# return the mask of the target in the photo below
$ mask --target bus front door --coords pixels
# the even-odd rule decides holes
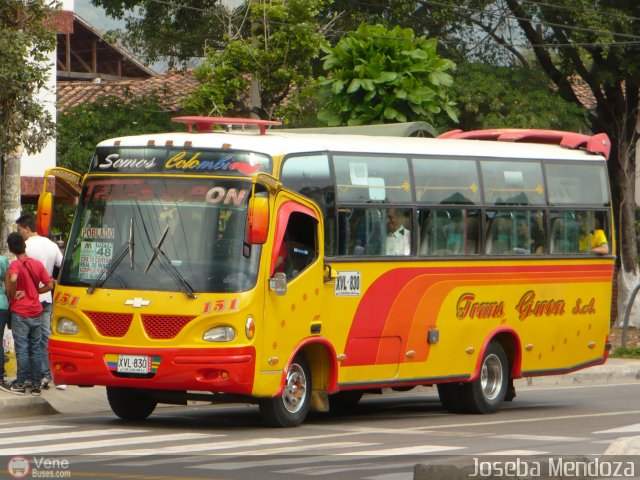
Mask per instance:
[[[263,355],[261,355],[261,371],[284,371],[297,347],[310,337],[323,335],[323,266],[320,255],[319,235],[320,231],[316,212],[296,202],[285,192],[281,192],[276,199],[275,239],[270,264],[270,279],[278,274],[286,276],[286,292],[282,294],[269,287],[266,294],[263,345]]]

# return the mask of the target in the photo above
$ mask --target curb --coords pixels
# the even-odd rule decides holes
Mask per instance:
[[[41,397],[36,397],[29,395],[25,395],[23,396],[15,396],[15,398],[0,398],[0,417],[25,416],[35,416],[56,414],[60,412],[53,408],[49,402]]]
[[[515,387],[534,386],[566,386],[588,384],[599,382],[601,383],[618,382],[626,380],[640,380],[640,362],[637,364],[607,365],[596,366],[568,374],[552,376],[526,377],[515,381]]]
[[[634,436],[632,437],[624,437],[616,439],[607,449],[604,455],[640,455],[640,436]]]

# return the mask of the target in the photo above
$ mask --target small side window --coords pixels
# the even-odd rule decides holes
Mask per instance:
[[[316,234],[317,230],[317,223],[315,219],[301,212],[291,212],[284,235],[279,247],[278,254],[276,260],[274,273],[281,272],[285,273],[288,281],[295,278],[318,258],[317,238]]]

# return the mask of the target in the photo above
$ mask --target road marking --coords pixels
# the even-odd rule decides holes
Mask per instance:
[[[0,435],[4,434],[13,433],[18,433],[34,431],[42,431],[45,427],[47,431],[61,429],[65,429],[72,428],[72,426],[68,425],[63,426],[59,425],[46,425],[46,427],[41,424],[36,425],[26,426],[21,426],[9,428],[0,428]],[[15,443],[15,438],[14,436],[11,443]]]
[[[81,438],[114,435],[118,435],[139,433],[144,433],[144,430],[120,429],[107,430],[102,429],[98,430],[93,430],[69,432],[35,435],[23,437],[13,437],[0,440],[0,445],[9,445],[13,446],[17,444],[32,443],[61,440],[73,438]],[[47,428],[45,423],[40,427],[40,431]]]
[[[547,451],[525,450],[500,450],[502,451],[484,452],[476,455],[489,456],[519,456],[540,455],[545,455],[551,453]]]
[[[419,446],[401,447],[397,448],[362,451],[348,452],[337,454],[339,456],[352,456],[356,457],[369,456],[375,457],[384,456],[409,455],[431,453],[444,451],[466,449],[466,447],[431,445],[423,445]]]
[[[572,419],[619,416],[626,416],[634,414],[640,414],[640,410],[626,410],[628,411],[610,412],[570,415],[565,415],[545,417],[540,417],[524,419],[509,419],[508,424],[529,423],[539,423],[549,421]],[[416,432],[452,428],[464,427],[468,429],[473,427],[498,425],[503,426],[506,420],[498,420],[496,421],[490,421],[470,423],[458,423],[432,426],[407,428],[406,430]]]
[[[413,478],[413,473],[416,463],[415,461],[406,461],[408,462],[386,463],[374,463],[370,462],[356,463],[351,462],[347,465],[331,467],[327,465],[322,465],[283,470],[274,470],[273,473],[317,476],[324,475],[334,475],[346,472],[380,470],[403,469],[409,471],[389,473],[372,477],[365,478]],[[409,472],[412,477],[405,477]]]
[[[389,455],[404,455],[420,453],[430,453],[463,449],[467,447],[428,445],[426,446],[408,447],[393,449],[383,449],[364,451],[357,451],[332,455],[312,456],[300,456],[296,458],[264,459],[266,460],[247,461],[247,456],[236,462],[220,462],[190,466],[188,468],[215,470],[231,470],[262,467],[273,467],[280,468],[288,466],[313,463],[330,462],[340,462],[347,461],[346,457],[348,456],[359,461],[367,458],[376,459]],[[303,467],[306,472],[310,467]],[[368,469],[372,465],[368,462]]]
[[[364,480],[414,480],[414,469],[415,465],[413,465],[410,471],[406,472],[400,472],[390,473],[372,476],[364,477],[363,476]]]
[[[544,441],[547,442],[580,442],[587,441],[590,439],[586,437],[550,436],[537,435],[515,434],[501,434],[495,435],[495,434],[490,437],[492,438],[522,440]]]
[[[640,423],[636,424],[633,424],[621,427],[611,429],[592,432],[594,434],[617,433],[631,433],[640,432]]]
[[[177,453],[181,454],[195,452],[211,451],[210,454],[215,455],[217,450],[225,450],[244,447],[285,444],[311,440],[323,440],[334,437],[343,437],[361,434],[358,432],[353,433],[348,431],[340,433],[282,438],[267,438],[219,443],[184,445],[173,447],[161,447],[153,449],[143,450],[136,451],[136,454],[144,455]],[[130,455],[132,450],[116,450],[118,451],[100,452],[99,455]],[[230,455],[227,451],[219,455]]]
[[[118,445],[134,445],[154,443],[199,438],[206,439],[223,436],[197,433],[189,434],[173,434],[135,437],[117,438],[85,442],[71,443],[61,443],[43,446],[25,447],[20,446],[4,449],[0,449],[0,455],[24,455],[44,453],[74,452],[78,450],[83,450],[113,446]],[[92,436],[97,436],[97,432],[108,435],[113,434],[114,430],[106,432],[102,430],[93,432]],[[133,450],[121,450],[121,455],[133,455]],[[78,432],[81,433],[92,433],[90,432]],[[139,431],[133,431],[137,433],[142,433]],[[31,441],[40,441],[39,440],[29,440]]]
[[[295,465],[305,465],[314,463],[338,461],[338,458],[334,456],[298,456],[294,458],[286,458],[250,461],[243,459],[236,462],[219,462],[189,466],[186,468],[199,469],[232,471],[232,470],[253,468],[262,467],[283,467]],[[305,466],[303,470],[307,470],[312,467]],[[340,458],[339,461],[344,461],[344,458]]]
[[[198,452],[209,451],[211,455],[229,455],[229,453],[218,453],[219,450],[227,450],[236,448],[267,445],[272,445],[292,443],[298,440],[294,438],[288,438],[284,439],[267,437],[258,439],[243,440],[215,443],[201,443],[185,445],[170,446],[147,449],[135,450],[136,455],[180,454]],[[134,452],[130,450],[118,450],[115,451],[95,453],[95,455],[109,455],[113,456],[122,455],[130,455]]]
[[[372,444],[353,442],[337,442],[333,443],[290,446],[278,448],[257,450],[237,451],[226,455],[243,458],[278,454],[285,455],[290,453],[317,449],[321,448],[326,449],[333,447],[337,448],[367,446],[377,444]],[[125,466],[142,467],[165,464],[169,463],[173,464],[177,462],[188,463],[192,463],[196,461],[210,461],[211,456],[200,455],[186,458],[175,458],[152,460],[146,460],[128,461],[116,463],[110,463],[110,465],[119,466]],[[247,463],[243,460],[243,465]]]
[[[327,450],[335,448],[354,447],[365,447],[379,445],[379,443],[346,442],[332,442],[334,443],[315,444],[292,446],[241,452],[234,452],[234,455],[240,455],[255,456],[279,454],[286,454],[294,452],[299,452],[308,450],[323,449]]]

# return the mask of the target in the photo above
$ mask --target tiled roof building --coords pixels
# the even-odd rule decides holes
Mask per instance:
[[[152,94],[158,97],[163,108],[170,112],[179,111],[183,102],[198,86],[192,70],[170,70],[164,74],[140,79],[116,80],[103,81],[98,79],[92,82],[74,81],[57,81],[57,108],[59,112],[86,103],[94,102],[105,96],[115,96],[122,99],[131,98],[137,98]]]

